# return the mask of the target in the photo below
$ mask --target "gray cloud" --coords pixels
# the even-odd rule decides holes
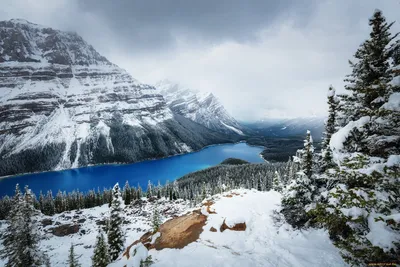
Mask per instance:
[[[220,98],[230,113],[239,119],[250,120],[266,117],[324,115],[326,108],[326,90],[331,83],[339,90],[343,92],[343,77],[350,72],[348,63],[358,46],[369,34],[368,20],[375,8],[382,9],[389,21],[400,20],[398,13],[400,4],[398,0],[377,1],[373,0],[301,1],[294,0],[268,1],[210,0],[196,1],[174,0],[123,1],[95,0],[38,0],[34,1],[20,0],[2,0],[6,2],[0,12],[0,20],[18,17],[59,29],[76,31],[100,52],[115,63],[128,70],[137,79],[150,84],[165,78],[177,81],[191,88],[212,92]],[[392,31],[400,31],[399,23],[395,23]]]
[[[130,44],[132,50],[147,50],[164,48],[175,45],[177,36],[182,36],[193,41],[213,44],[231,40],[239,42],[255,41],[257,32],[277,22],[283,17],[295,18],[300,26],[313,10],[313,0],[305,4],[295,0],[268,1],[264,0],[243,1],[239,0],[207,0],[197,1],[175,0],[171,1],[157,0],[142,1],[138,0],[123,0],[119,1],[99,0],[84,0],[79,2],[79,9],[102,18],[108,26],[117,31],[118,37],[125,45]]]

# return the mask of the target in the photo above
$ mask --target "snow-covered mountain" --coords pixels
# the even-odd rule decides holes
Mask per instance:
[[[179,114],[208,128],[222,133],[243,135],[242,126],[231,116],[228,113],[218,99],[211,93],[206,93],[186,88],[176,83],[167,80],[163,80],[155,84],[155,86],[164,97],[168,105],[173,112]]]
[[[106,59],[76,33],[56,30],[18,19],[0,22],[0,159],[0,176],[26,172],[69,168],[107,162],[131,162],[150,158],[159,157],[195,150],[209,144],[227,141],[225,137],[172,112],[168,107],[163,97],[150,85],[141,84],[125,71]]]
[[[302,118],[280,119],[266,119],[250,123],[246,123],[245,125],[250,128],[254,131],[260,134],[268,136],[284,137],[293,136],[305,136],[307,130],[310,130],[312,135],[315,140],[320,140],[322,136],[324,129],[324,117],[310,117],[306,118]]]

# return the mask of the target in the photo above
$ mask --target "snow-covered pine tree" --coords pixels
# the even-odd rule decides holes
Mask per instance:
[[[328,97],[328,116],[327,120],[325,124],[325,130],[322,145],[322,151],[321,149],[322,157],[321,172],[323,172],[327,169],[336,166],[333,162],[332,156],[332,152],[330,148],[330,142],[331,136],[335,133],[336,129],[336,121],[338,101],[335,95],[335,89],[330,85],[328,92],[327,99]]]
[[[123,192],[124,200],[125,205],[129,205],[130,204],[132,199],[131,196],[131,189],[129,185],[129,183],[130,182],[126,181]]]
[[[108,248],[104,235],[100,229],[99,232],[97,236],[94,251],[94,253],[92,257],[92,266],[95,267],[106,267],[110,262],[110,257],[108,252]]]
[[[8,221],[8,225],[3,235],[3,243],[4,249],[0,252],[0,256],[4,259],[6,259],[6,266],[36,266],[45,265],[48,260],[47,255],[40,251],[38,245],[40,238],[39,232],[37,228],[37,223],[34,217],[38,214],[33,205],[33,196],[29,188],[25,186],[25,193],[22,198],[18,184],[16,188],[12,209],[9,215]]]
[[[109,225],[107,234],[108,238],[109,252],[111,260],[113,261],[117,259],[124,246],[124,234],[122,228],[123,219],[122,214],[122,204],[123,206],[120,190],[118,183],[113,187],[112,194],[112,200],[111,204],[110,211]]]
[[[18,237],[19,234],[18,229],[19,223],[22,216],[21,213],[21,208],[23,200],[20,189],[19,184],[16,184],[15,194],[12,201],[11,211],[10,211],[7,219],[8,223],[7,227],[2,234],[2,238],[3,238],[2,242],[4,247],[0,252],[0,258],[7,260],[6,266],[18,266],[20,254],[19,250]],[[12,264],[15,263],[15,265]]]
[[[307,132],[306,138],[304,141],[304,148],[302,152],[301,167],[302,172],[310,179],[313,172],[313,155],[314,151],[313,140],[311,134],[311,133],[308,129]]]
[[[161,220],[160,215],[159,208],[157,204],[157,201],[155,201],[154,210],[153,209],[152,220],[152,224],[153,232],[157,232],[158,231],[161,224]]]
[[[157,199],[160,199],[162,195],[162,186],[159,180],[156,187],[156,193]]]
[[[285,193],[282,200],[282,213],[285,217],[286,221],[294,227],[298,228],[304,226],[310,218],[307,213],[308,210],[315,194],[315,186],[312,180],[313,156],[314,148],[312,138],[310,131],[307,131],[307,135],[304,141],[304,149],[298,151],[299,157],[295,157],[295,161],[300,163],[301,169],[296,175],[296,179],[292,180]]]
[[[279,174],[276,170],[275,172],[273,182],[273,190],[274,190],[278,192],[282,192],[283,188],[283,185]]]
[[[392,24],[387,24],[379,9],[374,14],[369,23],[372,28],[370,38],[364,42],[358,50],[355,57],[358,61],[352,65],[353,71],[347,80],[346,88],[351,94],[342,96],[339,106],[339,128],[331,137],[330,146],[339,170],[335,172],[330,171],[330,176],[336,177],[338,185],[324,194],[328,196],[326,202],[319,203],[308,213],[320,224],[328,229],[331,238],[342,251],[344,259],[352,265],[365,266],[369,261],[382,262],[394,261],[400,257],[400,221],[395,219],[400,212],[400,181],[399,173],[400,161],[400,97],[396,91],[400,83],[396,78],[396,68],[389,59],[390,51],[390,43],[396,35],[392,36],[389,30]],[[386,233],[391,238],[382,238],[382,233]]]
[[[76,253],[75,255],[74,246],[72,243],[69,250],[69,254],[67,262],[69,267],[80,267],[81,265],[80,266]]]
[[[376,10],[368,23],[372,28],[369,39],[361,44],[354,56],[357,61],[354,63],[350,61],[350,65],[353,69],[352,74],[348,75],[345,81],[349,83],[344,88],[351,93],[347,95],[341,95],[341,103],[340,107],[343,115],[340,118],[341,126],[345,125],[350,121],[355,121],[364,116],[370,115],[370,111],[375,105],[375,100],[384,96],[385,92],[381,85],[387,84],[390,80],[389,63],[389,59],[391,55],[390,43],[397,35],[392,36],[389,30],[392,27],[393,23],[388,24],[383,16],[381,11]]]
[[[143,194],[142,188],[141,187],[139,183],[138,182],[137,193],[136,199],[141,199],[141,198]]]
[[[146,193],[146,195],[148,199],[152,197],[153,195],[153,186],[151,181],[149,179]]]

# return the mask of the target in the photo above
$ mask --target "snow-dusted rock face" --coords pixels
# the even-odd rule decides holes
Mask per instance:
[[[59,31],[21,20],[0,21],[0,159],[0,176],[24,172],[69,168],[105,162],[131,162],[149,158],[160,157],[190,151],[215,142],[221,142],[224,138],[215,136],[207,137],[206,129],[192,131],[196,126],[190,122],[178,123],[162,97],[154,87],[140,83],[131,77],[126,71],[111,63],[75,33]]]
[[[183,87],[176,83],[166,80],[164,80],[157,83],[155,86],[164,97],[168,105],[172,111],[200,124],[210,129],[220,132],[230,134],[243,135],[242,126],[231,116],[227,112],[223,106],[215,96],[211,93],[203,93]]]

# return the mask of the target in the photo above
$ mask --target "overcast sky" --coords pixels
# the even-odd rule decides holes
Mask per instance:
[[[204,0],[198,1],[180,0],[13,0],[1,0],[0,20],[20,18],[62,30],[75,31],[111,61],[127,70],[138,80],[147,83],[154,83],[162,79],[170,79],[190,88],[212,92],[218,97],[233,116],[241,120],[254,120],[266,117],[293,117],[317,115],[325,115],[326,105],[326,91],[331,83],[339,91],[343,90],[343,77],[350,72],[348,63],[360,43],[368,37],[369,32],[368,19],[376,8],[380,8],[389,21],[400,20],[400,0],[334,0],[330,1],[294,0]],[[392,31],[400,31],[400,24],[396,23]]]

